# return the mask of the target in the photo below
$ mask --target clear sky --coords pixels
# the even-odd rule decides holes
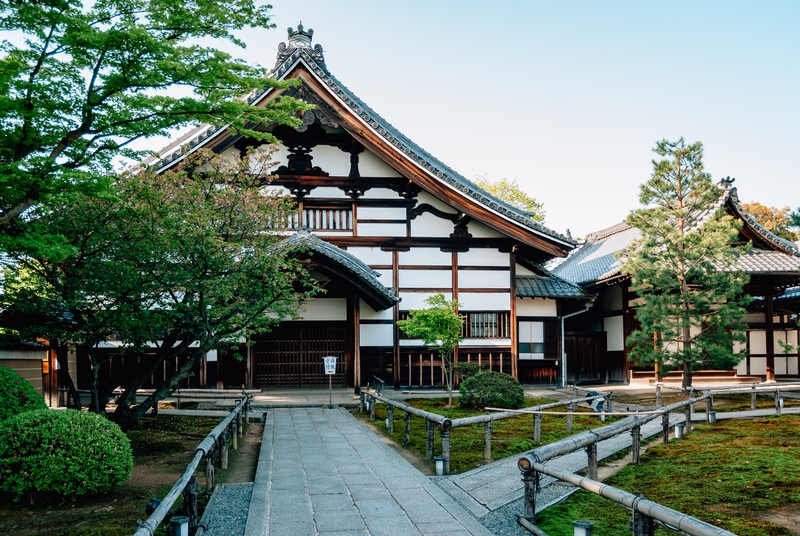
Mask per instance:
[[[547,227],[579,237],[619,222],[638,205],[638,186],[650,177],[654,143],[662,138],[704,142],[706,168],[716,180],[731,175],[744,202],[757,201],[772,207],[800,207],[800,178],[795,161],[800,151],[800,1],[712,1],[598,0],[504,1],[440,0],[391,2],[371,0],[273,0],[274,30],[245,33],[248,48],[238,55],[272,68],[278,43],[287,40],[286,28],[301,23],[314,31],[313,43],[323,45],[328,68],[342,83],[407,136],[467,178],[516,179],[527,192],[545,204]]]

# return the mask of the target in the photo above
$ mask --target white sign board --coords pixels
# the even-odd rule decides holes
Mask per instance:
[[[325,373],[327,375],[335,375],[336,371],[336,364],[337,356],[326,356],[322,358],[324,359]]]

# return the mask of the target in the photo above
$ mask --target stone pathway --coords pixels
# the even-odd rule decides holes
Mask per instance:
[[[487,536],[492,534],[460,505],[412,466],[344,409],[296,408],[271,410],[267,414],[260,457],[244,533],[248,536],[318,535],[322,536],[345,535],[420,535]]]

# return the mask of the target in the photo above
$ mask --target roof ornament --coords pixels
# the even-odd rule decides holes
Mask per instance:
[[[729,189],[731,188],[735,179],[736,178],[727,177],[725,178],[720,180],[720,185],[722,188]]]
[[[318,44],[312,47],[311,41],[313,37],[314,31],[310,28],[306,31],[301,21],[298,25],[296,30],[290,26],[287,30],[288,38],[288,44],[283,42],[278,45],[278,51],[275,69],[296,53],[300,51],[307,53],[314,62],[318,63],[321,67],[325,68],[325,63],[322,46]]]

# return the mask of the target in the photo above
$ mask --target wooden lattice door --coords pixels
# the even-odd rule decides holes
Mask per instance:
[[[257,388],[272,387],[308,387],[328,385],[328,377],[325,373],[323,357],[332,355],[337,357],[336,373],[332,379],[334,385],[342,387],[346,385],[346,322],[307,323],[284,323],[269,333],[256,337],[255,354],[255,383]]]

